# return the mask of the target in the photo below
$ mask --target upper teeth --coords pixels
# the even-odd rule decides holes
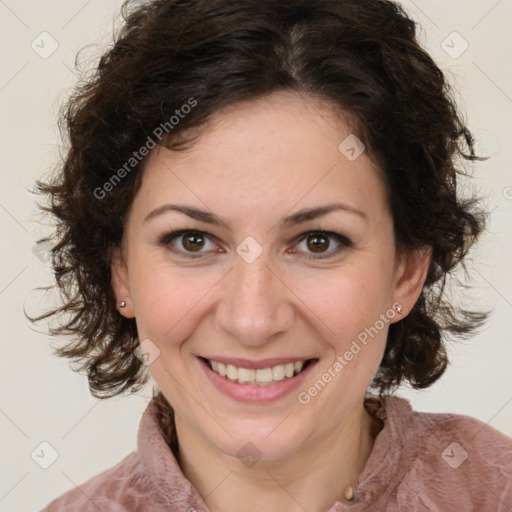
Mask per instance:
[[[209,362],[212,370],[222,376],[224,376],[233,381],[238,383],[242,383],[267,385],[273,382],[283,380],[286,378],[290,378],[299,373],[303,367],[306,361],[300,361],[293,363],[282,364],[271,367],[259,369],[250,369],[238,367],[232,365],[210,360]]]

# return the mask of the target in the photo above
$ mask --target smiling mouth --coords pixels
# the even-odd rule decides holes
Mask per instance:
[[[208,366],[212,371],[230,381],[238,384],[247,385],[269,386],[279,382],[292,379],[301,373],[311,364],[318,359],[311,359],[283,364],[276,365],[272,367],[257,369],[244,368],[207,359],[201,358]]]

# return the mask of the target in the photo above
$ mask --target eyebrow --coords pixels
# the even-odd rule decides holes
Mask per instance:
[[[335,211],[344,211],[358,216],[368,223],[369,219],[365,213],[349,205],[342,203],[330,203],[325,205],[307,209],[303,209],[290,215],[284,217],[280,222],[281,228],[306,222]],[[184,214],[195,220],[225,228],[230,230],[229,226],[222,218],[215,214],[195,207],[178,204],[165,204],[153,210],[145,217],[144,222],[148,221],[168,211],[176,211]]]

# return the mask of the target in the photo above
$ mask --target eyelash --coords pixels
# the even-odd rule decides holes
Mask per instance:
[[[309,237],[314,235],[318,235],[335,239],[340,245],[332,251],[327,253],[318,253],[321,254],[325,254],[322,256],[314,256],[308,255],[302,256],[308,260],[316,260],[327,259],[337,253],[344,248],[348,248],[353,245],[351,241],[343,235],[333,232],[322,230],[313,230],[305,233],[301,235],[296,245],[298,245]],[[167,247],[172,251],[176,253],[186,254],[188,258],[200,258],[202,253],[198,253],[192,256],[193,252],[182,251],[175,248],[170,244],[173,240],[182,236],[190,234],[199,235],[209,239],[213,238],[207,232],[187,229],[188,230],[181,230],[169,233],[163,236],[160,241],[160,244]]]

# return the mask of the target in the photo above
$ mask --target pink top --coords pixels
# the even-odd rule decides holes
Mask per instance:
[[[375,439],[372,451],[359,481],[359,500],[351,505],[335,502],[328,512],[346,511],[375,511],[381,512],[448,511],[512,512],[512,438],[475,418],[458,414],[414,412],[408,400],[397,396],[385,396],[377,417],[384,419],[384,426]],[[170,448],[166,443],[157,417],[153,398],[143,414],[138,430],[137,449],[111,468],[106,470],[52,501],[42,512],[129,512],[209,512],[208,508],[199,493],[182,472]]]

